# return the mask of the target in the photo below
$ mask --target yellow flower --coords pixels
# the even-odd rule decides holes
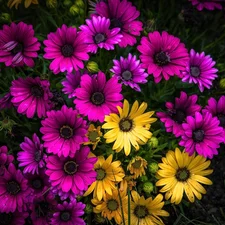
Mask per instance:
[[[96,147],[98,143],[99,142],[102,135],[102,134],[101,130],[100,132],[101,126],[97,126],[99,127],[95,128],[96,127],[92,124],[91,123],[88,129],[88,132],[86,136],[88,137],[88,142],[85,142],[84,145],[93,145],[92,147],[93,151]]]
[[[124,208],[122,208],[128,201],[127,198],[127,194],[124,192],[118,192],[118,189],[116,189],[112,191],[112,195],[107,194],[104,196],[102,201],[99,201],[99,200],[95,198],[90,201],[97,207],[94,207],[93,209],[94,213],[101,213],[101,215],[109,220],[115,219],[116,224],[121,224],[123,220],[122,217],[122,209],[124,213]],[[122,203],[122,207],[121,206],[121,201]]]
[[[118,106],[119,115],[114,113],[112,113],[104,118],[106,123],[101,127],[104,129],[112,129],[107,132],[104,136],[106,143],[110,143],[115,142],[112,149],[119,153],[123,148],[126,155],[129,155],[131,150],[131,145],[135,147],[136,150],[139,150],[139,144],[145,144],[152,135],[153,134],[149,131],[150,127],[150,124],[156,121],[158,119],[150,117],[154,114],[154,111],[143,113],[147,108],[147,103],[143,102],[139,107],[138,101],[135,101],[129,113],[129,104],[127,100],[124,100],[123,109]]]
[[[97,198],[100,202],[106,193],[107,193],[112,196],[112,190],[114,190],[117,188],[115,184],[121,181],[125,175],[120,161],[116,161],[112,162],[112,158],[113,158],[112,154],[105,160],[103,156],[98,156],[98,160],[95,164],[94,168],[97,173],[97,177],[95,182],[93,182],[84,195],[85,196],[89,195],[90,193],[94,191],[93,196],[93,198]]]
[[[145,175],[145,168],[147,168],[147,161],[141,157],[139,156],[137,156],[131,160],[128,165],[127,168],[129,170],[131,174],[135,174],[133,175],[134,179],[138,178],[140,176]]]
[[[7,4],[7,6],[11,8],[15,5],[15,8],[18,9],[18,5],[21,4],[22,0],[9,0]],[[25,8],[27,8],[32,4],[39,4],[38,1],[39,0],[25,0],[24,2]]]
[[[164,207],[163,196],[159,194],[153,199],[150,197],[146,199],[142,196],[140,198],[140,196],[135,190],[131,191],[131,194],[133,201],[130,201],[130,214],[131,212],[130,219],[130,224],[133,225],[153,225],[157,224],[158,225],[162,225],[164,224],[162,220],[159,216],[169,216],[169,213],[164,210],[162,210],[163,205]],[[127,205],[125,205],[125,214],[126,224],[128,224],[128,216],[130,216],[126,213],[128,212]]]
[[[136,185],[136,181],[134,181],[134,177],[130,175],[126,175],[120,183],[119,186],[119,191],[127,193],[127,189],[129,188],[130,192]]]
[[[210,174],[214,171],[211,169],[206,169],[210,166],[211,161],[199,155],[195,157],[195,154],[189,157],[188,153],[182,152],[176,147],[175,152],[170,150],[162,160],[163,163],[159,163],[160,168],[157,173],[157,178],[160,180],[156,182],[156,186],[165,186],[159,191],[166,192],[165,197],[167,201],[171,196],[171,203],[179,204],[183,197],[184,191],[187,197],[190,202],[194,202],[195,198],[201,199],[203,194],[207,193],[205,189],[200,183],[208,185],[212,184],[211,180],[205,177],[205,176]]]

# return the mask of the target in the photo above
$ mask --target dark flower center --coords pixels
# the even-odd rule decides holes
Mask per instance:
[[[105,99],[104,95],[102,95],[104,94],[100,92],[96,92],[92,94],[91,99],[92,103],[96,105],[100,105],[104,103]]]
[[[107,207],[110,211],[114,211],[118,209],[119,205],[117,201],[113,199],[111,199],[107,201]]]
[[[217,116],[220,122],[220,126],[223,127],[225,127],[225,115],[224,114],[220,114]]]
[[[36,97],[42,97],[44,93],[43,89],[39,86],[38,85],[34,85],[36,86],[31,87],[31,94]]]
[[[65,222],[69,221],[71,218],[71,213],[67,211],[64,211],[60,213],[60,219]]]
[[[15,48],[11,50],[13,51],[11,51],[13,55],[15,55],[20,52],[23,52],[23,45],[20,43],[19,43],[15,46]]]
[[[125,131],[123,132],[127,132],[131,130],[133,125],[133,121],[127,118],[124,118],[120,120],[119,124],[120,130]]]
[[[77,162],[71,161],[69,161],[64,164],[64,169],[65,173],[69,174],[67,175],[72,175],[76,173],[77,171],[77,167],[78,167],[76,163]]]
[[[60,128],[60,136],[63,138],[68,139],[72,137],[73,135],[73,130],[70,126],[66,125],[64,125],[64,126]]]
[[[32,181],[32,187],[35,189],[41,189],[43,186],[43,182],[41,178],[37,178],[33,180]]]
[[[115,28],[122,28],[123,27],[123,23],[118,19],[116,18],[114,18],[110,20],[110,29]]]
[[[134,210],[134,214],[137,215],[135,216],[141,219],[144,218],[149,215],[148,209],[144,206],[142,205],[137,205]]]
[[[141,164],[142,161],[140,160],[135,160],[134,164],[133,162],[132,165],[133,167],[137,169],[140,168]]]
[[[39,150],[38,149],[35,153],[34,157],[36,162],[39,162],[42,158],[42,152]]]
[[[0,213],[0,225],[7,225],[11,224],[13,218],[13,214],[11,213]]]
[[[160,66],[162,66],[167,65],[170,61],[170,57],[164,52],[162,51],[160,52],[156,54],[155,53],[154,59],[156,64]]]
[[[92,142],[96,142],[96,141],[99,136],[97,131],[91,131],[88,135],[89,140]]]
[[[10,181],[6,184],[6,188],[7,192],[13,195],[15,195],[19,193],[21,189],[20,188],[19,184],[15,181]]]
[[[129,71],[127,70],[122,73],[122,78],[126,81],[130,80],[132,77],[132,73]]]
[[[184,121],[186,117],[185,113],[181,110],[179,109],[177,109],[172,115],[173,120],[180,124],[182,124]]]
[[[65,45],[61,47],[61,51],[63,55],[63,56],[68,57],[72,56],[74,51],[74,50],[73,46],[69,44],[65,44]]]
[[[193,133],[193,140],[196,142],[202,142],[204,138],[204,131],[199,129],[200,130],[195,130]]]
[[[193,77],[199,77],[200,73],[200,71],[199,67],[195,66],[193,66],[190,68],[190,72]]]
[[[178,181],[183,181],[181,182],[186,181],[189,179],[190,175],[190,173],[188,169],[186,168],[179,168],[176,173],[175,176]]]
[[[96,44],[98,44],[105,41],[105,35],[104,35],[100,33],[99,33],[95,35],[94,40]]]
[[[101,168],[95,170],[97,173],[97,178],[95,179],[99,180],[103,180],[105,178],[106,174],[105,170]]]

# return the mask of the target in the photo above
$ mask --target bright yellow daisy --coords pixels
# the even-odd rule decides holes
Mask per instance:
[[[168,212],[164,210],[161,209],[164,205],[163,198],[162,194],[159,194],[153,199],[150,197],[146,199],[142,196],[140,196],[135,190],[131,191],[131,194],[133,201],[130,202],[130,224],[133,225],[162,225],[164,224],[162,220],[159,216],[169,216]],[[127,214],[128,210],[128,205],[125,205],[125,216],[126,224],[128,224],[128,217],[129,215]]]
[[[113,157],[112,154],[106,159],[102,156],[98,156],[98,160],[95,164],[94,168],[97,173],[97,177],[95,183],[94,181],[85,193],[84,196],[86,196],[93,192],[93,198],[97,198],[100,202],[106,193],[107,193],[112,196],[112,191],[116,189],[117,189],[116,184],[121,181],[122,181],[123,177],[125,176],[123,168],[121,166],[121,162],[119,161],[112,161]]]
[[[7,4],[8,7],[11,8],[12,8],[14,5],[16,9],[18,9],[18,5],[22,3],[22,0],[9,0]],[[39,4],[38,1],[39,0],[25,0],[24,3],[25,8],[27,8],[32,4]]]
[[[105,117],[105,124],[101,127],[104,129],[110,129],[104,136],[106,143],[110,143],[114,142],[113,148],[116,152],[120,152],[124,148],[125,155],[129,155],[131,150],[131,145],[137,150],[139,150],[139,144],[145,144],[152,135],[153,134],[149,131],[150,127],[150,124],[156,121],[158,119],[150,117],[154,114],[154,111],[143,113],[147,108],[147,103],[143,102],[139,107],[138,101],[135,101],[131,109],[127,100],[125,99],[123,104],[123,108],[117,107],[119,114],[112,113]]]
[[[147,161],[143,158],[139,156],[134,157],[132,160],[131,159],[127,167],[127,171],[128,169],[132,175],[133,174],[134,179],[138,178],[138,177],[146,174],[145,171],[145,170],[147,167]]]
[[[211,162],[211,161],[199,155],[195,156],[195,154],[189,157],[188,153],[179,151],[179,148],[175,148],[175,152],[170,150],[166,155],[167,156],[162,158],[162,163],[158,164],[160,169],[157,172],[157,178],[160,180],[156,182],[156,186],[165,186],[159,192],[166,192],[165,197],[167,201],[171,197],[171,203],[179,204],[183,197],[184,191],[187,197],[190,202],[194,202],[195,197],[200,200],[203,194],[207,193],[205,189],[201,184],[211,185],[212,181],[205,177],[213,172],[213,170],[208,168]]]
[[[116,189],[112,191],[112,195],[107,194],[106,192],[106,196],[105,194],[102,201],[99,201],[99,200],[95,198],[90,201],[96,206],[93,209],[94,213],[101,213],[101,215],[109,220],[115,219],[116,224],[121,224],[123,220],[122,213],[122,209],[124,213],[124,205],[127,204],[128,199],[127,198],[127,194],[124,192],[118,192],[118,189]]]

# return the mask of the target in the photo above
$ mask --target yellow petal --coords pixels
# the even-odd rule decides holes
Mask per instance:
[[[135,191],[133,191],[135,190],[131,191],[131,195],[135,203],[139,203],[138,202],[140,198],[140,195]]]
[[[193,188],[199,192],[203,194],[206,194],[206,191],[204,187],[196,181],[192,179],[188,179],[187,182],[188,184],[192,186],[192,188]]]
[[[197,181],[203,184],[210,185],[212,185],[212,181],[209,179],[205,177],[198,175],[192,175],[191,179],[192,177],[192,179]]]
[[[184,186],[185,193],[190,202],[192,202],[193,203],[195,199],[192,189],[188,184],[189,183],[185,183]]]
[[[184,167],[183,156],[179,148],[176,148],[175,150],[175,154],[176,160],[178,164],[179,168],[183,168]]]
[[[184,185],[182,182],[177,182],[176,186],[174,187],[173,192],[171,199],[171,203],[179,204],[181,201],[183,197]]]
[[[175,153],[173,151],[169,151],[166,155],[166,157],[168,161],[169,165],[175,169],[178,169],[178,165],[175,158]]]
[[[192,167],[194,168],[189,171],[194,174],[195,174],[199,171],[201,171],[207,168],[208,168],[211,163],[211,161],[207,160],[207,161],[203,163],[196,166],[197,167]]]

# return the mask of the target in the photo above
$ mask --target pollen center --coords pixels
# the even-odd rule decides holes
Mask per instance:
[[[65,222],[69,221],[71,218],[71,213],[67,211],[63,211],[65,212],[61,212],[60,217],[61,220]]]
[[[156,54],[155,53],[154,60],[155,58],[155,63],[160,66],[167,65],[170,61],[170,57],[164,52],[162,51],[160,52]]]
[[[95,170],[97,173],[97,178],[95,179],[99,180],[103,180],[105,178],[106,174],[105,170],[101,168]]]
[[[92,103],[96,105],[100,105],[104,103],[105,99],[104,95],[102,95],[104,94],[100,92],[96,92],[92,94],[91,99]]]
[[[77,171],[77,164],[73,161],[67,161],[64,165],[64,169],[65,173],[69,174],[67,175],[72,175],[76,173]]]
[[[0,213],[0,224],[3,225],[7,225],[11,224],[13,217],[12,218],[12,213]]]
[[[118,209],[119,205],[117,201],[113,199],[111,199],[107,201],[107,207],[110,211],[114,211]]]
[[[130,80],[132,77],[132,73],[129,71],[127,70],[122,73],[122,78],[126,81]]]
[[[43,96],[44,93],[42,88],[40,86],[36,85],[32,87],[31,88],[31,94],[36,97],[38,97],[38,98]]]
[[[195,142],[202,142],[204,138],[204,131],[199,129],[200,130],[195,130],[193,133],[193,138]]]
[[[96,44],[98,44],[105,41],[105,36],[103,34],[99,33],[95,35],[94,40]]]
[[[68,57],[72,56],[74,51],[74,50],[73,46],[69,44],[65,44],[65,45],[61,47],[61,51],[63,55],[63,56]]]
[[[133,162],[132,165],[133,167],[137,169],[140,168],[141,164],[141,160],[135,160],[134,164]]]
[[[13,51],[11,51],[13,55],[15,55],[20,52],[23,52],[23,45],[20,43],[19,43],[14,47],[15,48],[11,50]]]
[[[114,18],[110,20],[110,29],[115,28],[122,28],[123,24],[119,19],[115,18]]]
[[[218,114],[217,116],[220,122],[220,124],[219,125],[223,127],[225,127],[225,115],[223,114]]]
[[[119,123],[120,130],[125,131],[123,132],[127,132],[131,130],[133,125],[133,121],[127,118],[123,118],[125,119],[121,119]]]
[[[189,179],[190,175],[190,173],[188,169],[186,168],[182,168],[178,169],[175,176],[178,181],[187,181]]]
[[[64,126],[60,128],[60,136],[63,138],[68,139],[72,137],[73,135],[73,130],[70,126],[64,125]]]
[[[19,193],[21,189],[20,188],[19,184],[15,181],[10,181],[6,184],[6,188],[7,192],[13,195],[15,195]]]
[[[98,137],[99,137],[98,132],[96,131],[91,131],[88,135],[89,140],[92,142],[96,142]]]
[[[149,215],[148,209],[144,206],[142,205],[137,205],[134,210],[134,214],[137,215],[135,216],[141,219],[147,217],[145,216]]]
[[[37,178],[33,180],[32,183],[32,187],[35,189],[41,189],[43,186],[43,181],[39,178]]]
[[[195,66],[193,66],[190,68],[190,72],[193,77],[199,77],[200,73],[200,71],[199,67]]]

